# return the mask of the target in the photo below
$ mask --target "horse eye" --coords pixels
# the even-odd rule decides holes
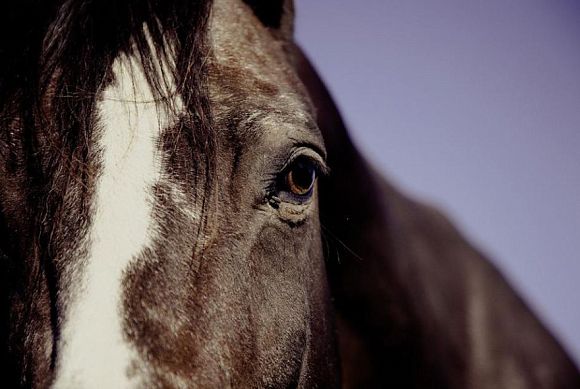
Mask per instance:
[[[307,158],[301,158],[294,162],[293,162],[287,171],[285,178],[288,191],[297,196],[307,196],[312,191],[317,175],[317,170],[313,163]]]

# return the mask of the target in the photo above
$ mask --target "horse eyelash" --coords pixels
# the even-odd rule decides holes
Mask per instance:
[[[290,156],[281,167],[278,172],[278,175],[282,174],[288,171],[288,168],[300,158],[306,158],[313,164],[317,174],[317,177],[327,177],[330,173],[330,169],[325,162],[321,152],[316,148],[309,145],[297,145],[294,150]]]

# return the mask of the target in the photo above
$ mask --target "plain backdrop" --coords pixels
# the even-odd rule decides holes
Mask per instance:
[[[393,181],[410,193],[438,205],[448,213],[469,238],[491,258],[576,359],[580,358],[580,0],[497,0],[475,1],[453,0],[424,1],[402,0],[297,0],[297,38],[319,70],[338,103],[359,149]]]

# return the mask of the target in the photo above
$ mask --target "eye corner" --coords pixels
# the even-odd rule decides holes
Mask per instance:
[[[320,178],[326,178],[331,174],[331,170],[327,163],[325,159],[321,159],[323,160],[314,160],[315,165],[316,163],[317,171],[317,177]]]

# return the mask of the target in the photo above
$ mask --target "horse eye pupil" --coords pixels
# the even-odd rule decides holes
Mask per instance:
[[[305,195],[311,190],[315,180],[315,171],[313,167],[303,163],[298,163],[288,172],[287,179],[288,185],[291,192],[297,195]]]

